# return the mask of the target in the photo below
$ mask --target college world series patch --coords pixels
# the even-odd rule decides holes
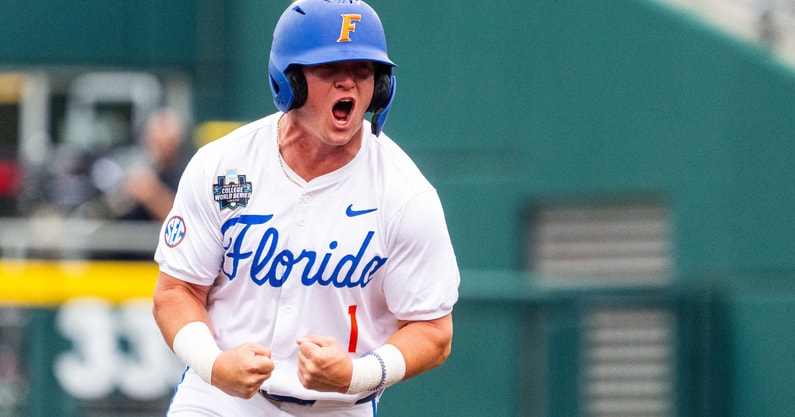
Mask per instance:
[[[226,175],[217,177],[217,182],[212,188],[214,200],[219,204],[219,210],[228,209],[234,210],[242,206],[247,206],[253,190],[252,183],[247,181],[246,176],[238,174],[236,169],[227,170]]]

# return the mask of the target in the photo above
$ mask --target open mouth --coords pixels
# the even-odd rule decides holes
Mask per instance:
[[[333,115],[338,124],[342,124],[348,121],[353,108],[353,101],[349,99],[343,99],[335,104],[332,110]]]

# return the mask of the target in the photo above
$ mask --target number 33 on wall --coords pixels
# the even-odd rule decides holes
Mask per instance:
[[[57,313],[55,325],[60,334],[71,342],[72,349],[56,356],[53,363],[53,370],[57,380],[66,393],[76,398],[86,400],[97,400],[110,395],[117,389],[132,399],[149,401],[171,394],[185,367],[162,340],[151,313],[152,304],[150,299],[136,299],[117,305],[101,298],[77,298],[63,304]]]

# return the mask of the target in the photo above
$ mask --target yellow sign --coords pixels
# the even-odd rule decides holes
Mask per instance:
[[[88,296],[99,297],[114,302],[122,302],[132,298],[151,297],[158,273],[158,267],[154,262],[104,261],[59,261],[17,260],[1,259],[0,264],[0,305],[50,306],[57,305],[74,298]]]

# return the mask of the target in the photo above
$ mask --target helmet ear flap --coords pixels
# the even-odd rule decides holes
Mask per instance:
[[[377,63],[374,78],[374,90],[372,99],[367,111],[375,113],[384,108],[390,102],[391,84],[391,67],[386,65],[378,64]]]
[[[290,109],[294,109],[302,107],[305,103],[307,99],[307,84],[301,66],[295,65],[291,65],[284,72],[285,77],[288,81],[293,92],[294,97],[290,107]]]

